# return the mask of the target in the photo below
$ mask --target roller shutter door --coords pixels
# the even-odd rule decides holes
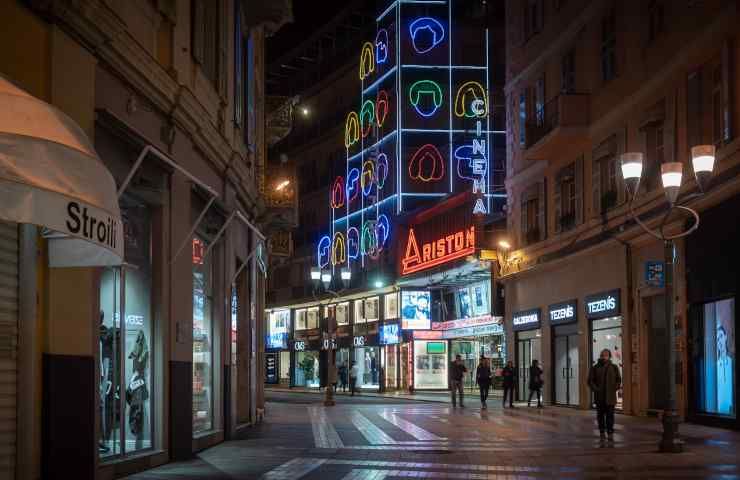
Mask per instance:
[[[15,479],[16,449],[17,408],[16,399],[17,377],[18,315],[19,286],[18,255],[19,251],[18,238],[18,224],[0,221],[0,478]]]

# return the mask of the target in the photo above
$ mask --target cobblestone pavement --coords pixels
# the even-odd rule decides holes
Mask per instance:
[[[266,422],[251,430],[247,439],[227,442],[205,451],[190,461],[170,464],[130,477],[136,480],[205,479],[324,480],[386,480],[411,478],[460,479],[621,478],[628,479],[685,478],[740,479],[740,433],[688,424],[680,426],[687,450],[681,454],[657,454],[660,426],[658,420],[618,415],[614,441],[601,443],[591,412],[556,407],[503,409],[496,401],[486,411],[469,401],[465,409],[454,409],[445,404],[400,402],[381,398],[373,402],[342,398],[336,407],[324,407],[315,396],[296,394],[299,401],[291,401],[282,394],[268,402]]]

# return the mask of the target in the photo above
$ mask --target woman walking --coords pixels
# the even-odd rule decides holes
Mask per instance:
[[[476,370],[476,382],[480,390],[481,408],[483,409],[487,409],[487,400],[491,383],[491,370],[489,361],[485,356],[481,355],[479,364]]]
[[[510,359],[502,370],[503,384],[503,406],[506,407],[507,399],[507,395],[509,402],[509,407],[512,408],[514,407],[513,402],[514,391],[515,385],[515,371],[513,363]]]
[[[542,396],[541,392],[544,382],[542,378],[543,370],[540,368],[538,360],[532,360],[532,365],[529,370],[529,391],[528,406],[531,406],[532,397],[536,392],[537,398],[537,407],[542,409]]]

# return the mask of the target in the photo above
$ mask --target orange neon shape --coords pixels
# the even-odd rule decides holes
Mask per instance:
[[[445,162],[437,147],[431,144],[425,144],[415,151],[409,163],[408,170],[409,177],[414,180],[419,180],[425,182],[439,181],[444,177],[445,171]]]
[[[388,114],[389,108],[388,93],[384,90],[379,90],[377,95],[375,107],[375,117],[378,127],[382,127],[383,124]]]
[[[344,180],[342,176],[338,176],[335,180],[332,188],[331,201],[331,207],[335,209],[344,206],[345,199],[344,186]]]
[[[475,227],[471,226],[465,229],[424,244],[419,248],[413,227],[409,231],[405,253],[401,262],[402,266],[401,274],[405,275],[427,269],[450,261],[468,256],[475,252]]]

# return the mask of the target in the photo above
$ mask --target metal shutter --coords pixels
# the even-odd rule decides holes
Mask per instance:
[[[19,280],[18,261],[18,226],[14,223],[0,222],[0,478],[15,479],[16,447],[16,424],[17,408],[16,403],[17,371],[18,321]]]

